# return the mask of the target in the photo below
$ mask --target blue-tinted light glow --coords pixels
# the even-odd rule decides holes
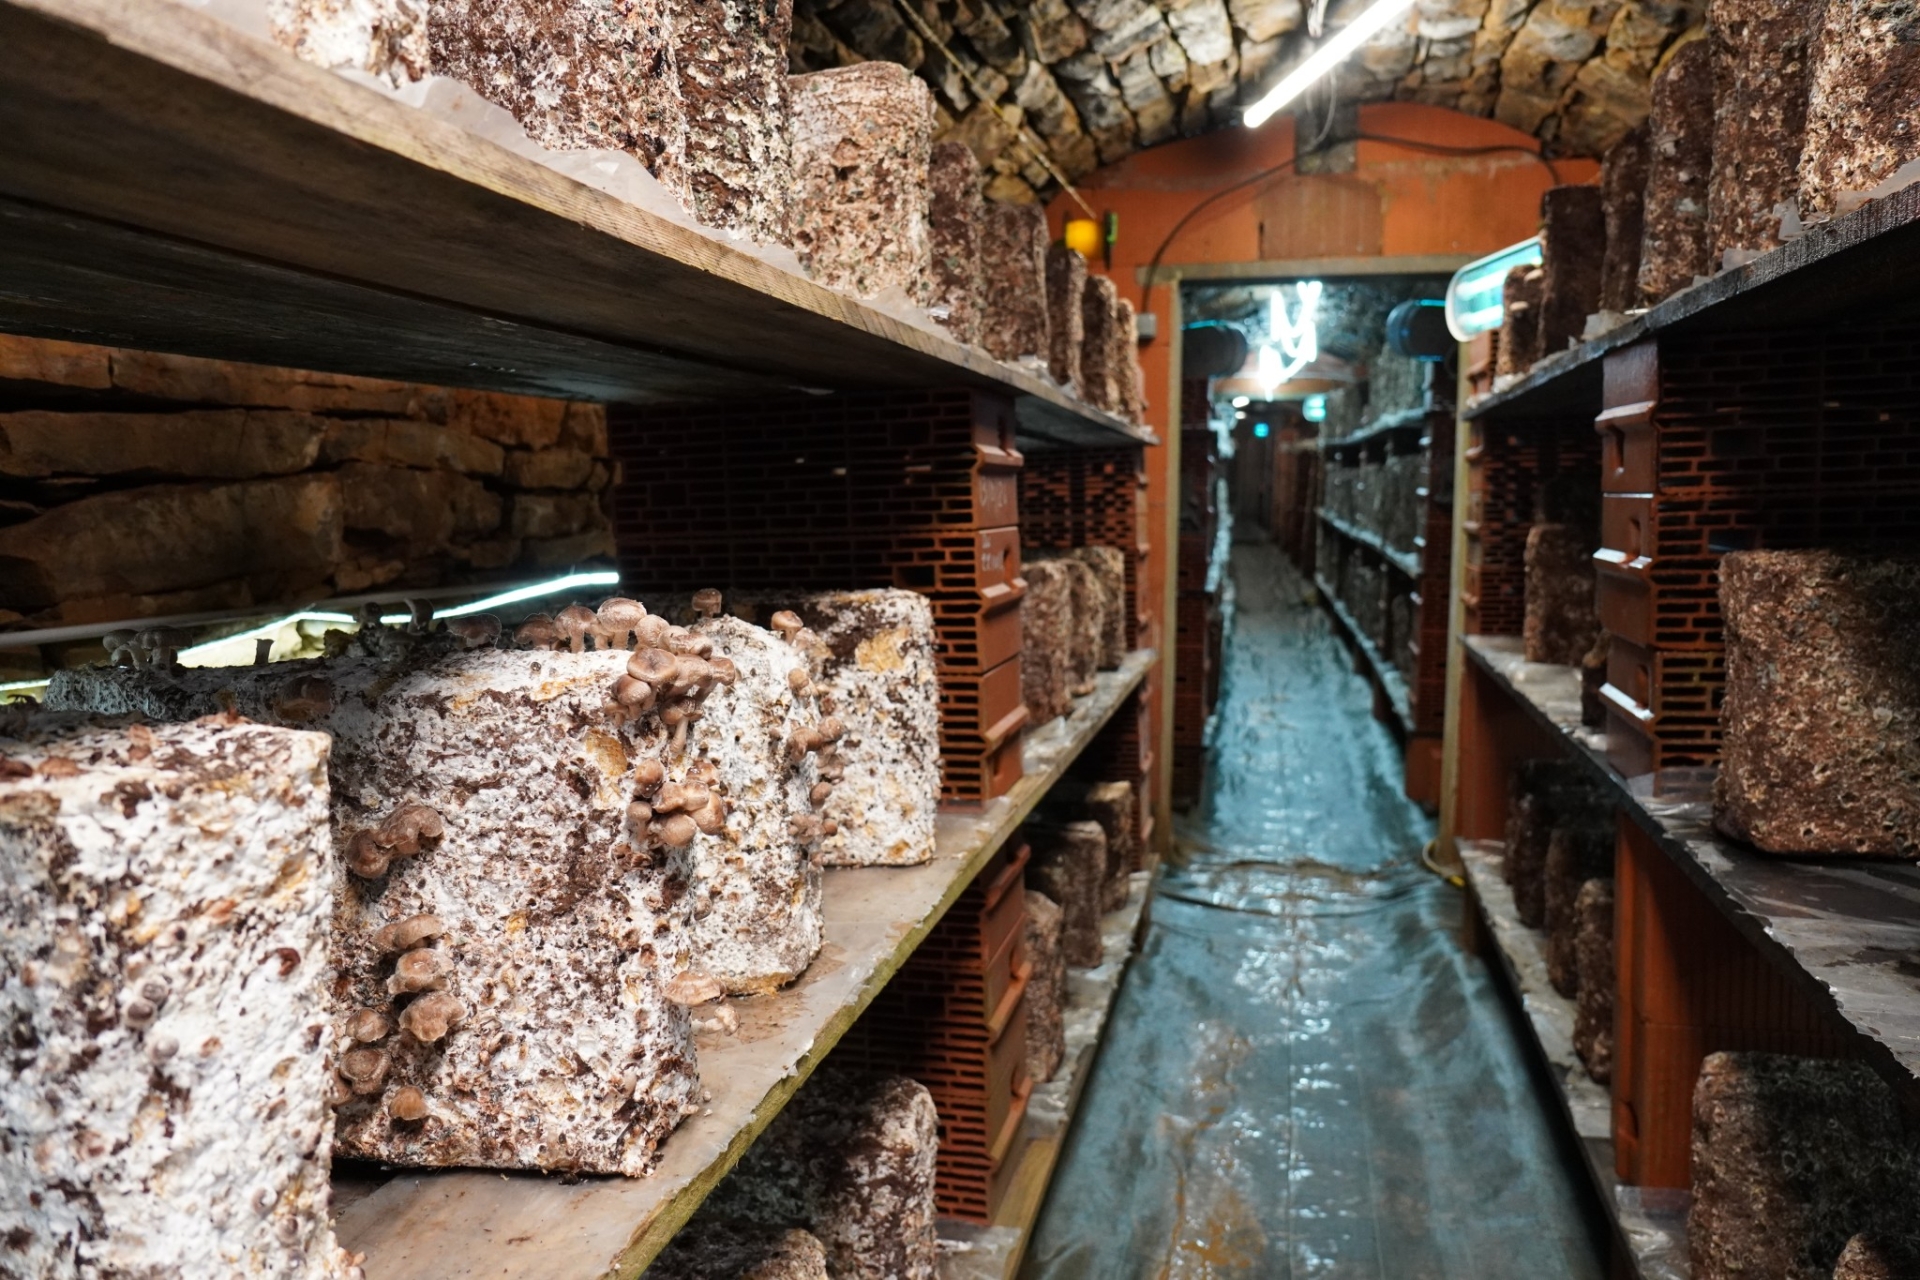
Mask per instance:
[[[1325,421],[1327,410],[1327,398],[1325,394],[1314,394],[1305,398],[1302,403],[1302,414],[1307,421],[1317,423]]]
[[[1254,424],[1253,435],[1257,438],[1267,438],[1270,434],[1270,427],[1268,423],[1264,422],[1258,422]]]

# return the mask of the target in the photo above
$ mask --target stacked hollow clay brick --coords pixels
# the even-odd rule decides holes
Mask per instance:
[[[1720,759],[1727,658],[1719,579],[1720,559],[1730,551],[1841,548],[1866,552],[1903,550],[1920,530],[1920,479],[1909,462],[1920,432],[1912,406],[1920,326],[1877,325],[1860,329],[1724,335],[1639,344],[1608,357],[1603,407],[1596,424],[1603,447],[1603,546],[1598,556],[1600,618],[1610,640],[1606,689],[1610,757],[1624,773],[1715,764]],[[1834,668],[1839,655],[1805,656]]]
[[[919,1082],[932,1094],[940,1123],[935,1196],[941,1214],[979,1222],[991,1220],[1015,1165],[1007,1159],[1036,1081],[1029,1072],[1027,997],[1033,970],[1027,955],[1026,878],[1031,849],[1018,837],[1008,842],[978,875],[834,1051],[833,1063],[844,1069],[900,1074]]]
[[[841,589],[886,586],[919,591],[932,605],[941,715],[942,797],[949,802],[979,802],[1001,794],[1021,776],[1019,740],[1027,719],[1021,688],[1021,570],[1016,477],[1024,461],[1013,445],[1013,412],[1010,402],[984,392],[851,392],[766,403],[611,411],[609,431],[626,476],[615,518],[622,570],[630,580],[687,591],[718,581],[745,590]]]

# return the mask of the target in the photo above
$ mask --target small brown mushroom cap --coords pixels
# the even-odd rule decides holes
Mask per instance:
[[[836,716],[828,716],[821,720],[817,728],[818,737],[828,744],[839,742],[847,732],[845,724]]]
[[[338,1068],[339,1075],[346,1080],[355,1095],[377,1094],[382,1088],[390,1066],[390,1057],[385,1050],[371,1048],[357,1048],[342,1054]]]
[[[837,835],[839,830],[839,825],[836,819],[828,818],[822,823],[821,834],[825,837],[831,837]]]
[[[690,813],[704,807],[711,797],[707,788],[697,783],[680,783],[668,782],[661,787],[653,807],[659,813],[684,812]]]
[[[273,712],[279,719],[295,723],[307,723],[327,715],[333,708],[331,684],[319,675],[294,675],[282,683],[273,698]]]
[[[634,766],[634,779],[636,790],[642,795],[651,794],[665,782],[665,767],[656,759],[643,759]]]
[[[514,644],[519,647],[540,650],[556,649],[561,642],[561,636],[553,618],[543,613],[536,613],[524,620],[514,631]]]
[[[655,690],[652,685],[629,674],[622,674],[615,682],[613,693],[614,703],[628,716],[637,716],[652,708],[655,702]]]
[[[783,638],[791,642],[795,634],[804,628],[804,624],[797,614],[789,610],[782,610],[773,614],[770,620],[770,627],[781,634]]]
[[[718,980],[710,975],[689,970],[676,975],[665,984],[663,993],[668,1001],[682,1007],[697,1007],[721,998],[725,992]]]
[[[731,686],[736,683],[739,677],[739,668],[732,659],[722,656],[716,656],[707,660],[712,672],[714,681],[721,686]]]
[[[445,1037],[448,1032],[465,1020],[467,1013],[466,1006],[458,998],[443,992],[435,992],[423,996],[409,1005],[400,1015],[400,1026],[405,1033],[421,1043],[433,1043]]]
[[[668,629],[665,639],[665,646],[669,652],[678,655],[690,655],[694,653],[693,642],[695,637],[691,631],[684,627],[673,626]]]
[[[644,606],[638,601],[623,597],[610,597],[601,603],[596,612],[595,641],[611,648],[625,648],[629,646],[629,638],[643,619],[648,616]]]
[[[377,879],[385,875],[389,868],[391,856],[387,850],[382,848],[371,831],[364,830],[355,834],[350,841],[344,859],[347,869],[353,874],[365,879]]]
[[[816,807],[824,804],[833,795],[833,787],[829,782],[819,781],[809,791],[809,802]]]
[[[711,789],[717,788],[720,782],[720,772],[718,767],[711,759],[702,758],[692,761],[688,766],[686,772],[686,781],[697,782]]]
[[[418,851],[421,839],[434,840],[444,836],[444,821],[435,809],[421,802],[409,801],[393,811],[375,831],[375,839],[397,857],[410,856]]]
[[[799,843],[809,843],[819,838],[822,832],[822,823],[818,817],[809,813],[796,814],[789,820],[788,829],[790,836]]]
[[[470,650],[495,646],[502,631],[502,623],[498,616],[491,614],[477,614],[450,618],[445,622],[446,629],[460,641],[465,649]]]
[[[680,849],[689,846],[698,833],[698,829],[692,818],[683,813],[674,813],[654,821],[650,829],[655,838],[668,848]]]
[[[654,648],[665,648],[668,634],[674,628],[661,616],[648,614],[634,626],[635,649]]]
[[[787,682],[791,691],[796,695],[803,695],[811,688],[811,675],[806,669],[796,667],[788,673]]]
[[[636,833],[643,833],[654,816],[654,811],[650,805],[641,801],[635,801],[629,804],[627,811],[627,819],[630,829]]]
[[[417,635],[431,632],[434,619],[434,607],[428,602],[409,598],[405,603],[410,616],[409,630]]]
[[[724,831],[726,813],[724,801],[718,796],[710,796],[705,804],[699,808],[690,812],[690,816],[699,831],[708,835],[717,835]]]
[[[429,1109],[425,1095],[419,1088],[410,1085],[399,1088],[391,1095],[387,1105],[389,1115],[395,1121],[403,1123],[416,1123],[428,1117]]]
[[[657,690],[671,685],[679,669],[679,659],[665,649],[650,647],[636,651],[627,663],[627,674],[635,679],[645,681]]]
[[[354,1041],[361,1044],[370,1044],[384,1039],[392,1030],[391,1021],[386,1015],[376,1009],[362,1008],[351,1015],[346,1024],[346,1034]]]
[[[388,924],[375,932],[373,940],[377,949],[384,953],[390,953],[410,951],[424,942],[445,933],[445,924],[437,915],[422,913]]]
[[[677,728],[698,715],[695,709],[686,701],[681,698],[667,703],[658,710],[659,717],[662,723],[670,728]]]
[[[705,691],[714,682],[711,665],[700,657],[689,655],[679,659],[670,692],[677,696],[695,695]]]
[[[555,625],[560,635],[564,637],[571,651],[577,653],[585,652],[586,638],[597,627],[597,619],[594,611],[581,604],[572,604],[561,610],[555,617]]]
[[[444,986],[451,966],[441,953],[428,948],[421,948],[403,953],[396,962],[394,973],[386,983],[389,994],[396,995],[438,990]]]
[[[714,588],[706,588],[695,592],[692,598],[692,606],[702,617],[710,619],[719,614],[723,605],[723,597],[721,592]]]

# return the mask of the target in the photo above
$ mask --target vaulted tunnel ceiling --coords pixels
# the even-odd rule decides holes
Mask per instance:
[[[914,68],[934,89],[943,136],[968,143],[988,172],[989,196],[1023,202],[1056,190],[1047,170],[1007,121],[1009,114],[1036,134],[1058,169],[1072,181],[1145,147],[1239,124],[1240,108],[1257,98],[1327,36],[1368,5],[1368,0],[986,0],[797,0],[791,58],[796,72],[882,58]],[[1549,155],[1600,156],[1645,117],[1650,76],[1672,40],[1699,21],[1702,0],[1417,0],[1412,9],[1354,56],[1302,109],[1326,114],[1331,102],[1411,101],[1491,118],[1541,138]]]

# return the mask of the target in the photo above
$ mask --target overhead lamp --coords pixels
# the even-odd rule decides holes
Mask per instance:
[[[1244,112],[1243,123],[1249,127],[1258,127],[1343,61],[1412,5],[1413,0],[1378,0],[1353,20],[1290,73],[1272,90]]]
[[[1318,359],[1317,332],[1317,309],[1325,286],[1318,280],[1305,280],[1294,285],[1298,301],[1298,313],[1289,312],[1284,288],[1276,288],[1269,296],[1269,342],[1260,347],[1257,358],[1257,375],[1267,398],[1272,399],[1275,389]]]
[[[1237,409],[1247,407],[1251,402],[1251,398],[1243,395],[1233,397],[1232,402],[1233,407]]]
[[[1500,327],[1504,321],[1504,284],[1509,273],[1517,269],[1540,264],[1543,260],[1542,238],[1535,236],[1468,264],[1457,271],[1448,286],[1445,298],[1445,319],[1454,338],[1464,342],[1481,332]]]
[[[1302,403],[1302,415],[1306,421],[1317,423],[1324,421],[1327,415],[1327,397],[1324,393],[1307,396]]]

